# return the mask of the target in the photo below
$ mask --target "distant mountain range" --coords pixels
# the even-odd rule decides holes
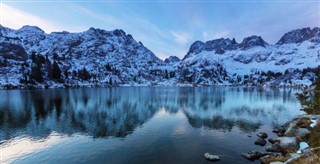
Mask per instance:
[[[0,25],[0,88],[42,88],[92,86],[137,85],[245,85],[290,86],[309,86],[319,73],[320,53],[320,28],[306,28],[294,30],[284,34],[275,45],[268,44],[259,36],[251,36],[243,39],[239,44],[235,39],[223,38],[205,42],[197,41],[193,43],[183,59],[173,56],[168,58],[163,61],[141,43],[134,40],[132,36],[121,30],[106,31],[101,29],[90,28],[86,31],[78,33],[60,32],[54,32],[47,34],[39,28],[34,26],[24,26],[20,29],[14,30]]]

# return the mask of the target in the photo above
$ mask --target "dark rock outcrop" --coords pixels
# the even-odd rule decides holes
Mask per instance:
[[[240,50],[245,50],[255,47],[259,46],[264,47],[267,45],[268,45],[268,43],[264,41],[261,37],[262,36],[256,36],[254,35],[243,39],[242,43],[238,46],[242,49]]]
[[[320,28],[316,27],[312,29],[309,26],[308,28],[304,28],[295,30],[293,30],[283,35],[279,41],[276,43],[279,45],[283,44],[296,43],[300,43],[307,40],[312,39],[311,41],[319,41],[320,35]]]

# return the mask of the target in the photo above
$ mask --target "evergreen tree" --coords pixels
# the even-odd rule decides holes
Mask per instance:
[[[52,79],[56,80],[60,80],[61,78],[61,71],[56,61],[55,60],[52,66]]]
[[[64,73],[65,79],[68,79],[69,75],[67,68],[65,71],[64,69]]]
[[[53,60],[58,60],[59,57],[57,53],[53,53]]]
[[[31,59],[33,63],[37,63],[36,53],[34,52],[32,52],[31,55]]]
[[[78,75],[77,71],[73,70],[72,73],[72,79],[76,79],[76,78]]]
[[[110,65],[111,64],[106,64],[106,70],[108,71],[112,71],[112,69]]]
[[[112,86],[113,82],[112,83],[112,78],[110,76],[109,81],[109,85]]]
[[[25,63],[27,62],[24,62],[21,66],[22,80],[24,82],[28,81],[27,80],[26,70],[25,65],[26,67]]]
[[[35,52],[32,52],[31,57],[33,63],[32,66],[31,71],[30,80],[34,80],[38,82],[43,82],[44,78],[43,80],[43,74],[41,68],[42,64],[41,66],[41,60],[38,60],[39,56],[38,58]]]
[[[39,82],[43,82],[43,75],[41,70],[41,66],[40,66],[36,64],[31,68],[31,76],[30,74],[31,79],[36,81]]]
[[[37,58],[37,63],[45,64],[46,60],[41,54],[39,54],[35,57]]]
[[[83,80],[89,80],[91,77],[90,73],[86,70],[86,68],[81,69],[83,70],[78,71],[78,75],[80,79],[81,78]]]
[[[46,71],[47,73],[47,77],[48,79],[52,79],[52,65],[48,57],[48,55],[46,55],[45,64]]]
[[[165,70],[165,78],[168,79],[169,79],[169,75],[168,70]]]

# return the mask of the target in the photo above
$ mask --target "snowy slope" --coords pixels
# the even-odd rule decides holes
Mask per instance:
[[[198,41],[194,42],[182,60],[174,56],[161,60],[140,42],[138,42],[130,35],[121,30],[106,31],[106,30],[91,28],[81,33],[57,32],[47,34],[39,28],[34,26],[24,26],[20,29],[14,30],[0,25],[0,88],[26,88],[63,87],[123,85],[272,85],[283,86],[310,85],[315,78],[318,70],[306,68],[318,68],[320,61],[320,28],[304,28],[291,31],[283,35],[277,44],[273,45],[267,43],[259,36],[251,36],[244,39],[241,43],[237,43],[235,39],[218,39],[205,42]],[[61,79],[53,79],[51,69],[55,61],[61,71]],[[44,80],[35,80],[34,73],[36,69]],[[87,71],[90,76],[84,79],[82,69]],[[36,56],[32,60],[32,54]]]
[[[320,62],[320,28],[315,28],[313,29],[307,28],[306,29],[296,30],[290,32],[284,35],[276,45],[270,45],[263,41],[261,37],[254,36],[246,38],[239,44],[229,39],[220,39],[209,41],[205,43],[198,41],[193,44],[186,56],[180,64],[178,69],[181,69],[180,80],[199,84],[242,84],[244,76],[260,75],[256,79],[255,84],[259,79],[263,80],[267,77],[261,77],[262,72],[266,72],[270,71],[284,75],[290,72],[296,71],[295,76],[299,76],[300,80],[293,77],[293,74],[286,78],[281,79],[284,80],[294,80],[296,84],[303,84],[310,85],[314,75],[306,74],[309,79],[305,79],[297,74],[306,68],[315,68],[319,66]],[[308,38],[303,33],[303,32],[308,33]],[[268,81],[275,82],[276,78]],[[217,44],[212,45],[213,41]],[[239,81],[237,77],[241,78]]]
[[[131,35],[121,30],[107,31],[99,29],[90,28],[89,30],[80,33],[58,32],[47,34],[37,27],[31,26],[25,26],[18,30],[14,30],[0,26],[0,48],[0,62],[10,63],[5,67],[1,67],[1,72],[5,78],[1,79],[0,84],[2,85],[9,84],[18,85],[21,78],[19,71],[23,62],[27,60],[28,64],[32,65],[30,58],[30,54],[34,52],[43,56],[47,56],[52,64],[55,59],[58,63],[62,72],[67,72],[70,76],[73,72],[85,68],[91,74],[91,78],[88,83],[108,83],[112,81],[113,84],[126,84],[133,85],[141,83],[146,84],[150,84],[157,79],[159,75],[153,75],[154,70],[156,70],[165,63],[156,56],[139,42],[135,41]],[[83,84],[87,83],[76,78],[68,77],[62,75],[65,83],[76,84]],[[43,85],[52,85],[53,81],[45,80],[48,82]],[[9,68],[14,68],[13,70],[7,71]],[[57,54],[54,60],[54,54]],[[108,70],[105,65],[109,66]]]

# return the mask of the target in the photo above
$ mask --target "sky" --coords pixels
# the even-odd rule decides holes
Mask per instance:
[[[122,29],[127,33],[132,35],[136,41],[140,41],[149,49],[155,53],[159,58],[164,59],[170,56],[176,56],[183,58],[188,51],[192,43],[198,40],[205,42],[206,41],[221,38],[235,38],[238,43],[242,42],[243,38],[253,35],[261,36],[268,43],[273,44],[277,42],[283,34],[292,30],[307,27],[320,27],[320,0],[212,0],[134,0],[122,0],[118,1],[114,0],[0,0],[0,21],[1,25],[14,29],[18,29],[25,25],[33,25],[41,28],[47,33],[58,31],[80,32],[88,30],[91,27],[103,29],[109,31],[116,29]]]

